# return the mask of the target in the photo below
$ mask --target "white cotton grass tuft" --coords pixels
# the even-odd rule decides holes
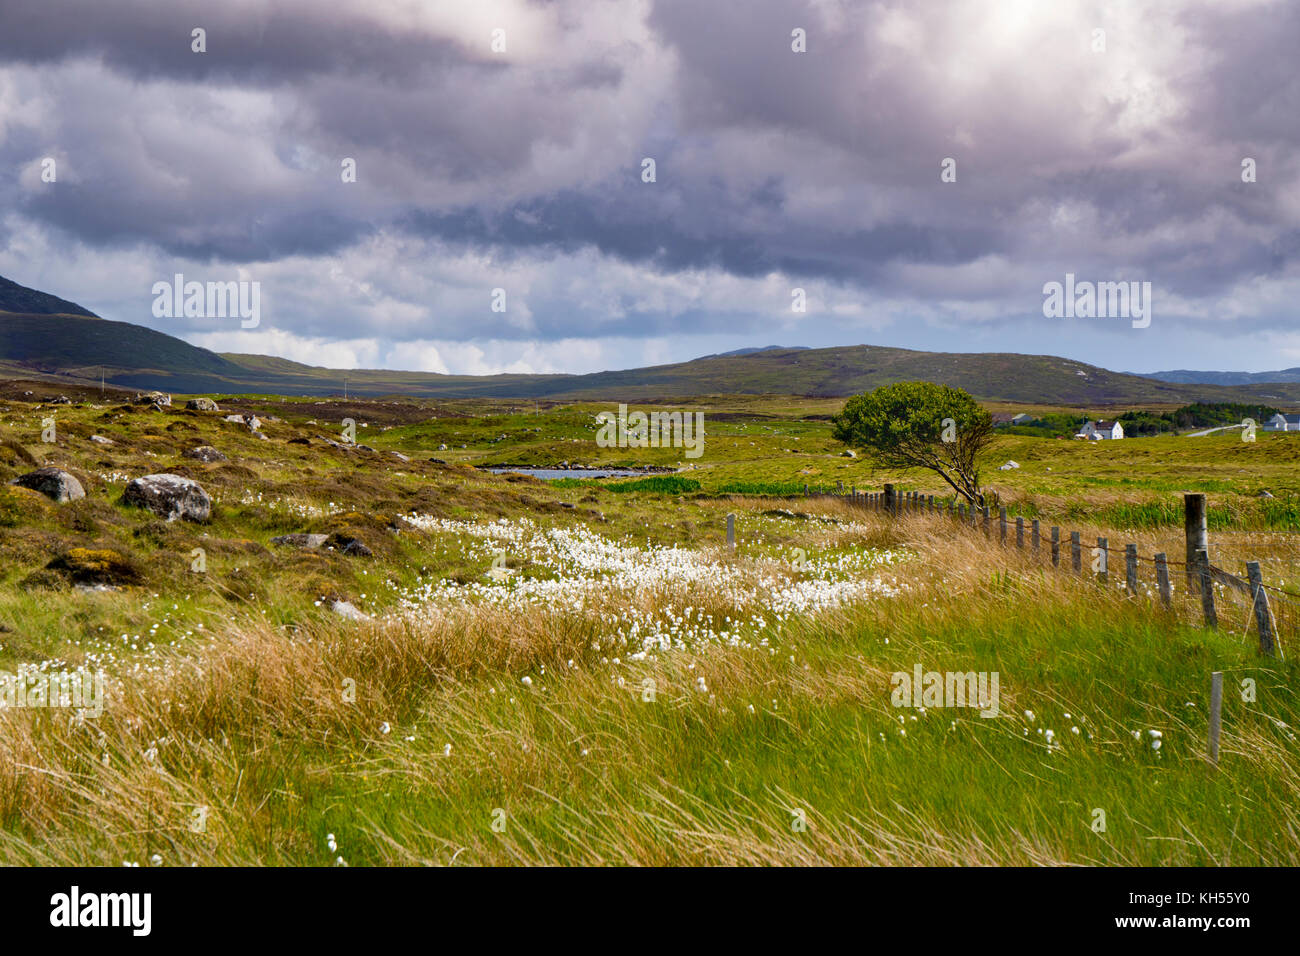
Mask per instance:
[[[487,559],[503,548],[543,573],[512,578],[505,584],[425,579],[411,587],[393,587],[397,601],[396,617],[415,621],[441,617],[450,609],[482,605],[522,613],[535,613],[540,606],[548,611],[589,614],[607,595],[657,592],[682,596],[685,600],[663,600],[649,607],[634,604],[600,614],[606,647],[629,649],[618,660],[640,660],[657,651],[721,644],[736,647],[768,647],[773,624],[781,624],[793,614],[814,614],[873,599],[896,597],[905,587],[876,574],[910,557],[906,552],[851,547],[847,550],[829,550],[796,579],[790,577],[785,561],[760,557],[742,565],[721,561],[710,551],[674,546],[634,546],[609,539],[586,527],[542,529],[528,518],[485,522],[458,521],[415,514],[402,516],[403,521],[426,532],[455,535],[466,557]],[[717,617],[696,608],[701,591],[711,599],[729,601],[737,610]],[[835,536],[866,535],[868,527],[853,522],[835,525]]]

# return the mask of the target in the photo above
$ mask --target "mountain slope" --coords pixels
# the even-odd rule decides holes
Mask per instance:
[[[0,359],[39,372],[98,376],[102,367],[108,380],[137,387],[165,387],[157,382],[188,379],[193,376],[248,378],[247,370],[212,352],[192,346],[174,337],[133,324],[83,316],[0,313]]]
[[[85,315],[0,311],[0,369],[13,373],[63,376],[83,382],[97,382],[102,372],[106,382],[129,388],[154,388],[181,393],[244,392],[314,395],[342,393],[440,398],[537,398],[627,401],[727,393],[847,396],[893,382],[922,379],[960,387],[982,400],[1075,406],[1265,400],[1286,405],[1300,403],[1300,383],[1227,385],[1174,383],[1109,370],[1064,358],[1006,353],[936,353],[864,345],[815,349],[766,347],[659,366],[578,374],[465,376],[389,370],[335,370],[268,356],[214,353],[150,328]],[[4,304],[66,309],[80,306],[3,280]]]
[[[0,275],[0,312],[7,312],[40,315],[71,315],[98,318],[94,313],[77,304],[52,295],[22,286]]]

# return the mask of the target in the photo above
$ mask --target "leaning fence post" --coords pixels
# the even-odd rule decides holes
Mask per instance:
[[[1209,755],[1211,762],[1217,764],[1219,759],[1221,723],[1222,695],[1222,672],[1212,672],[1209,720]]]
[[[1060,561],[1060,528],[1054,525],[1050,530],[1051,554],[1052,563],[1054,567],[1059,567]]]
[[[1206,551],[1208,560],[1208,529],[1206,495],[1202,493],[1190,493],[1184,495],[1185,512],[1186,573],[1189,589],[1198,591],[1201,577],[1197,570],[1196,563],[1200,550]]]
[[[1081,539],[1080,532],[1070,532],[1072,570],[1076,573],[1082,573],[1082,560]]]
[[[1276,631],[1266,590],[1262,583],[1262,575],[1259,562],[1248,562],[1246,566],[1254,600],[1254,608],[1259,638],[1260,652],[1268,656],[1275,656],[1276,646]]]
[[[1017,516],[1016,521],[1016,526],[1017,548],[1023,550],[1024,548],[1024,520],[1022,516]]]
[[[726,517],[726,528],[727,544],[728,548],[734,551],[735,547],[735,513],[728,513]]]
[[[1128,544],[1126,547],[1126,587],[1130,595],[1136,595],[1137,589],[1138,558],[1136,544]]]
[[[1199,585],[1201,594],[1205,627],[1217,629],[1217,618],[1208,551],[1207,549],[1203,548],[1197,551],[1196,558],[1200,574]]]
[[[1157,582],[1162,602],[1166,608],[1171,607],[1172,593],[1168,570],[1167,557],[1164,552],[1154,554]]]

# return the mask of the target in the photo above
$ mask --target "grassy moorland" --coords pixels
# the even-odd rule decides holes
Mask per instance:
[[[1300,767],[1293,614],[1282,609],[1284,661],[1257,656],[1246,609],[1224,600],[1221,630],[1205,631],[1180,586],[1173,608],[1046,567],[1036,557],[991,547],[981,533],[924,515],[893,522],[832,500],[787,496],[802,485],[944,491],[922,475],[889,475],[842,456],[828,429],[840,401],[716,396],[684,405],[706,413],[707,445],[698,460],[673,449],[597,448],[593,415],[610,406],[216,397],[222,412],[153,409],[76,393],[74,405],[51,405],[7,391],[0,408],[0,666],[106,672],[109,698],[98,718],[51,707],[0,710],[0,863],[203,864],[851,863],[1300,864]],[[1295,590],[1299,436],[1259,434],[1258,439],[1165,437],[1098,444],[1000,437],[986,476],[1013,512],[1177,556],[1181,545],[1180,492],[1208,492],[1217,564],[1262,560],[1269,583]],[[1001,712],[892,706],[890,674],[924,670],[998,672]],[[197,479],[214,501],[207,523],[169,522],[119,500],[129,478],[163,471]],[[659,484],[488,475],[468,465],[570,463],[684,468]],[[6,482],[42,464],[76,474],[87,497],[60,504]],[[1204,760],[1209,673],[1226,672],[1223,757],[1217,769]],[[271,539],[296,532],[328,536],[317,549],[278,545]],[[199,444],[218,448],[227,460],[202,463],[183,454]],[[265,438],[223,416],[254,411]],[[737,514],[738,549],[725,549],[724,517]],[[338,447],[345,417],[356,421],[356,446]],[[336,601],[361,611],[362,621],[335,612]]]

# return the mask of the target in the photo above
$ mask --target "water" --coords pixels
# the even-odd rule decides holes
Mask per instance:
[[[565,469],[518,467],[494,467],[485,469],[495,474],[515,473],[529,475],[544,480],[553,480],[567,478],[582,479],[586,478],[629,477],[645,477],[652,473],[637,470],[625,469]]]

